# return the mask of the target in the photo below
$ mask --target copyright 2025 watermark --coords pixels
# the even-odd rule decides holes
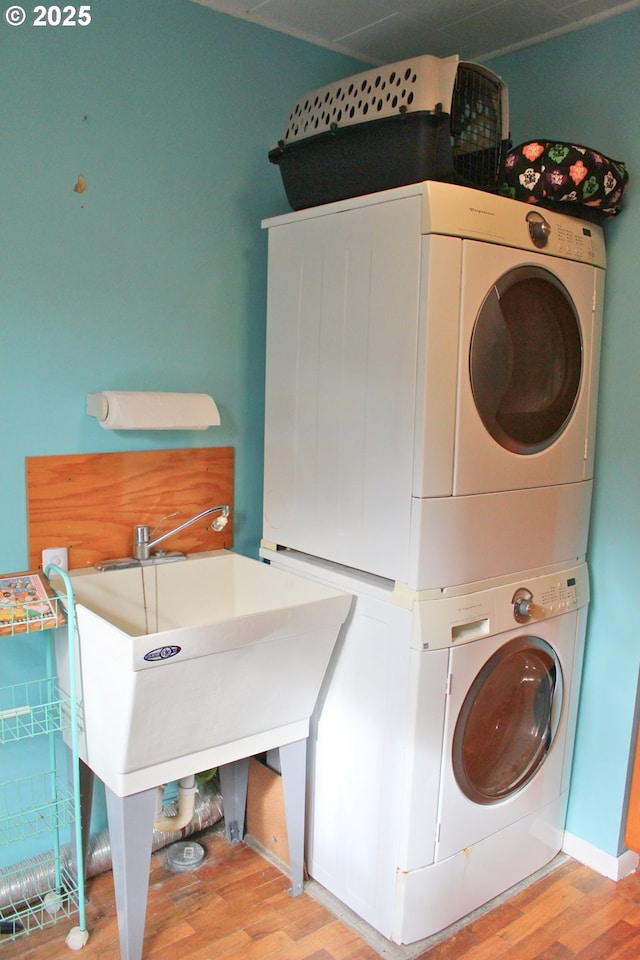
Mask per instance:
[[[36,27],[86,27],[90,25],[92,20],[92,10],[91,5],[66,5],[62,6],[54,5],[37,5],[33,7],[26,7],[11,4],[5,11],[4,16],[5,21],[9,26],[18,27],[25,25]]]

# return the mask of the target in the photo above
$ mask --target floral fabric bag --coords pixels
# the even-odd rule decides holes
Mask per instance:
[[[628,173],[624,163],[611,160],[593,149],[564,142],[537,140],[522,144],[512,149],[506,156],[502,181],[498,192],[512,198],[542,205],[598,223],[617,215],[628,180]]]

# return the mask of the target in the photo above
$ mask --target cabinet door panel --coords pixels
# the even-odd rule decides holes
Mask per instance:
[[[270,228],[266,390],[264,539],[393,579],[406,580],[412,488],[420,259],[420,198],[412,198],[293,221]]]

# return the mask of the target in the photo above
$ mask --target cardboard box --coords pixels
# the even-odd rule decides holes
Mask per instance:
[[[246,816],[246,832],[262,847],[288,866],[290,862],[282,779],[281,775],[253,756],[249,763]]]

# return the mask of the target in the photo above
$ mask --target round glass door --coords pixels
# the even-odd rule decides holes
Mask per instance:
[[[537,637],[520,637],[505,644],[486,663],[473,682],[463,703],[454,732],[452,754],[454,775],[460,788],[469,799],[480,804],[496,803],[518,791],[530,781],[543,762],[553,743],[562,707],[562,672],[558,658],[549,644]]]
[[[472,392],[478,413],[490,435],[508,451],[526,455],[540,451],[555,441],[569,422],[578,396],[582,369],[582,341],[577,313],[568,291],[549,271],[536,267],[523,267],[513,269],[501,277],[486,296],[476,320],[472,336],[469,361]]]

